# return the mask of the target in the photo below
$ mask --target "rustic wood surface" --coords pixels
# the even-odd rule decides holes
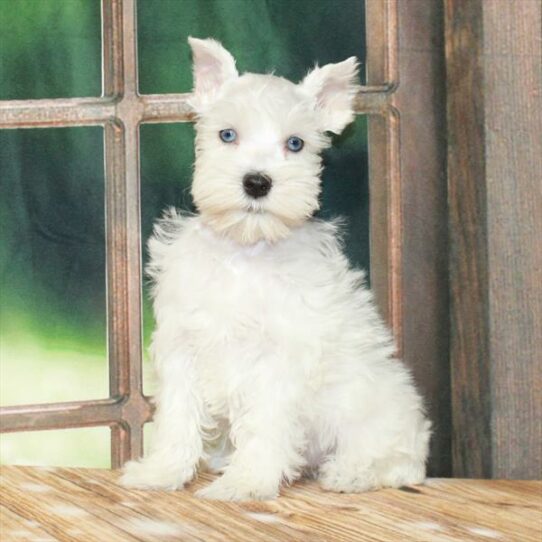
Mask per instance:
[[[450,240],[452,410],[453,414],[453,472],[456,477],[538,478],[542,470],[542,366],[540,362],[542,349],[542,136],[542,3],[538,0],[445,0],[447,82],[449,218]]]
[[[334,541],[431,542],[499,540],[509,542],[539,542],[542,538],[542,482],[526,482],[486,480],[430,479],[425,485],[394,490],[385,490],[359,495],[336,494],[322,491],[314,482],[302,482],[284,490],[277,501],[234,503],[206,501],[195,498],[193,492],[209,482],[211,476],[203,475],[185,491],[170,492],[125,490],[117,484],[118,472],[105,470],[17,467],[0,468],[0,541],[5,542],[59,542],[180,541]]]
[[[443,15],[443,3],[432,0],[386,1],[366,0],[367,85],[388,88],[388,107],[378,114],[369,115],[369,171],[370,187],[371,285],[381,312],[393,329],[400,355],[413,371],[416,381],[426,401],[429,417],[434,421],[429,470],[433,476],[451,476],[451,412],[448,343],[449,327],[446,198],[446,128]]]
[[[429,472],[433,476],[452,476],[451,441],[451,417],[449,351],[448,257],[446,157],[446,124],[443,13],[443,2],[431,0],[398,1],[399,85],[392,101],[399,113],[400,135],[399,180],[402,223],[394,243],[401,247],[401,300],[403,344],[403,360],[412,368],[415,379],[425,400],[429,416],[433,423]]]

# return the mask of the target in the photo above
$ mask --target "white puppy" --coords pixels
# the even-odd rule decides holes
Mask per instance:
[[[199,493],[204,497],[230,500],[276,498],[282,481],[293,482],[304,471],[315,472],[322,487],[334,491],[353,492],[418,483],[424,479],[430,427],[408,369],[395,358],[392,339],[376,310],[371,293],[364,287],[362,271],[352,269],[343,253],[337,224],[311,218],[319,203],[321,163],[320,152],[331,142],[324,132],[340,133],[354,118],[353,101],[357,87],[357,62],[355,58],[313,69],[299,85],[274,75],[238,74],[233,57],[217,41],[192,39],[195,82],[192,104],[197,114],[196,160],[192,194],[200,214],[187,217],[172,211],[157,225],[149,245],[151,261],[148,271],[154,282],[154,305],[157,327],[153,335],[152,352],[159,381],[154,444],[147,458],[126,464],[121,482],[130,487],[176,489],[191,481],[199,465],[224,471],[222,476]]]

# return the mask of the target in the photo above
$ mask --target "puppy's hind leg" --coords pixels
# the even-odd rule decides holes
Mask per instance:
[[[385,487],[396,487],[422,483],[425,477],[425,459],[417,458],[406,454],[398,453],[379,459],[374,458],[363,452],[364,441],[360,439],[350,439],[350,443],[346,447],[338,446],[336,453],[329,457],[320,467],[318,478],[320,484],[323,488],[331,491],[353,493],[369,491]]]
[[[340,492],[362,492],[385,487],[394,487],[422,483],[425,477],[425,462],[427,456],[430,424],[416,404],[401,405],[405,408],[388,408],[375,402],[376,407],[359,412],[359,418],[345,417],[340,421],[340,411],[336,409],[335,418],[337,437],[335,450],[322,464],[319,471],[319,482],[324,489]]]
[[[202,454],[202,437],[201,433],[203,412],[202,402],[196,393],[194,373],[190,358],[176,351],[161,362],[158,373],[159,387],[156,397],[157,408],[154,419],[155,425],[155,434],[149,455],[137,461],[131,461],[124,465],[121,484],[127,487],[146,489],[178,489],[193,478],[197,464]]]
[[[350,424],[348,426],[344,425],[338,428],[335,448],[320,466],[318,474],[318,481],[324,489],[337,492],[363,492],[379,488],[379,482],[374,465],[374,460],[369,450],[366,449],[367,441],[367,434],[361,427]]]

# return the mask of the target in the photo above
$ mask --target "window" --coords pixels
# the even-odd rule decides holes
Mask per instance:
[[[444,151],[441,110],[442,95],[436,82],[444,76],[436,43],[441,43],[441,8],[436,3],[400,2],[393,0],[366,0],[367,80],[360,88],[355,107],[359,115],[368,115],[370,192],[370,258],[372,282],[380,307],[393,328],[401,354],[412,367],[432,410],[431,415],[443,421],[433,445],[436,449],[433,473],[445,474],[449,471],[448,381],[443,379],[447,361],[446,298],[440,274],[445,263],[439,257],[446,237],[437,218],[445,206]],[[11,100],[0,102],[0,128],[51,128],[85,126],[104,127],[107,320],[110,398],[50,404],[7,406],[0,409],[0,421],[5,432],[102,426],[111,426],[112,467],[141,454],[143,443],[143,425],[152,418],[152,406],[142,387],[142,344],[141,241],[140,130],[141,124],[189,122],[192,118],[185,94],[139,94],[137,47],[137,11],[151,9],[143,2],[137,7],[136,0],[102,0],[102,49],[103,95],[99,97],[65,97],[34,100]],[[153,51],[146,53],[151,63],[142,67],[142,91],[155,91],[152,85]],[[425,237],[420,236],[417,222],[421,218],[438,223]],[[404,312],[418,310],[421,305],[426,310],[413,322],[404,319]],[[155,127],[144,126],[141,136],[143,142]],[[174,2],[178,9],[189,9],[193,2]],[[290,10],[291,2],[276,1],[276,5]],[[153,31],[146,18],[142,31]],[[153,2],[157,11],[168,2]],[[175,77],[167,91],[177,89]],[[198,21],[210,14],[199,11]],[[443,179],[442,184],[431,183],[431,179]],[[360,251],[357,259],[368,259]]]

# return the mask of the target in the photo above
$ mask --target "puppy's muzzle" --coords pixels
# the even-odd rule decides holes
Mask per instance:
[[[271,189],[272,183],[272,179],[268,176],[264,174],[258,173],[249,173],[244,176],[243,181],[243,187],[246,194],[252,198],[257,199],[264,196],[268,194]]]

